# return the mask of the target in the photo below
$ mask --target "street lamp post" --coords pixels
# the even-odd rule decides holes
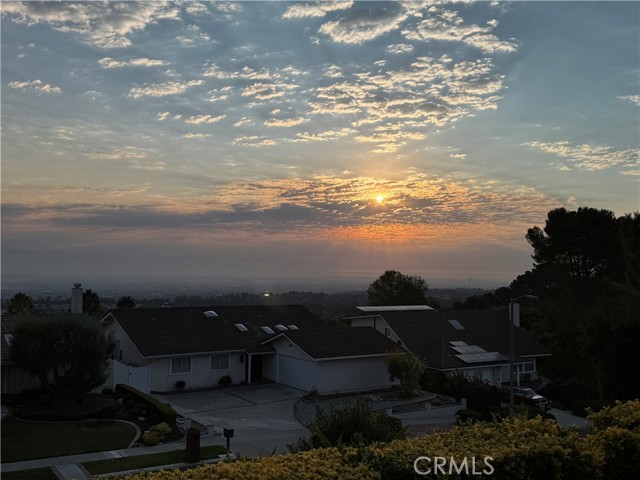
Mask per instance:
[[[509,394],[509,402],[510,412],[513,413],[514,411],[514,373],[515,352],[514,351],[514,321],[513,308],[517,301],[523,298],[538,299],[536,295],[525,294],[510,300],[509,305],[509,316],[510,332],[509,336],[510,340],[510,371]]]

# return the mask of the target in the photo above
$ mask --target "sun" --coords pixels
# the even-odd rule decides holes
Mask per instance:
[[[382,204],[384,199],[384,196],[380,195],[378,195],[375,200],[378,204]]]

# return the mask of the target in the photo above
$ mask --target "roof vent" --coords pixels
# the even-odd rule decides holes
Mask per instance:
[[[260,327],[262,331],[270,335],[274,334],[275,333],[274,330],[267,326],[264,326]]]
[[[279,325],[275,325],[275,328],[280,331],[287,331],[288,329],[287,327],[281,324],[277,324]]]
[[[299,330],[299,329],[296,325],[292,324],[287,326],[289,330]]]
[[[239,331],[243,332],[247,332],[248,330],[248,329],[244,324],[240,323],[236,323],[235,326]]]
[[[215,311],[211,310],[209,310],[204,312],[203,311],[204,315],[208,318],[211,318],[218,317],[218,315]]]

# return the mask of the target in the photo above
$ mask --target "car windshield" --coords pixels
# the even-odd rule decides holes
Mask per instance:
[[[522,390],[522,394],[527,397],[534,397],[536,394],[533,390],[529,388],[526,388]]]

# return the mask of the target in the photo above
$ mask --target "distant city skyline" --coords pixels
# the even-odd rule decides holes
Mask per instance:
[[[84,283],[129,281],[266,282],[338,279],[363,283],[390,269],[421,276],[432,286],[474,278],[477,286],[506,284],[532,267],[532,250],[524,238],[528,227],[543,226],[549,209],[587,206],[612,210],[618,216],[640,210],[640,29],[639,2],[343,2],[2,2],[2,283],[57,279]]]

